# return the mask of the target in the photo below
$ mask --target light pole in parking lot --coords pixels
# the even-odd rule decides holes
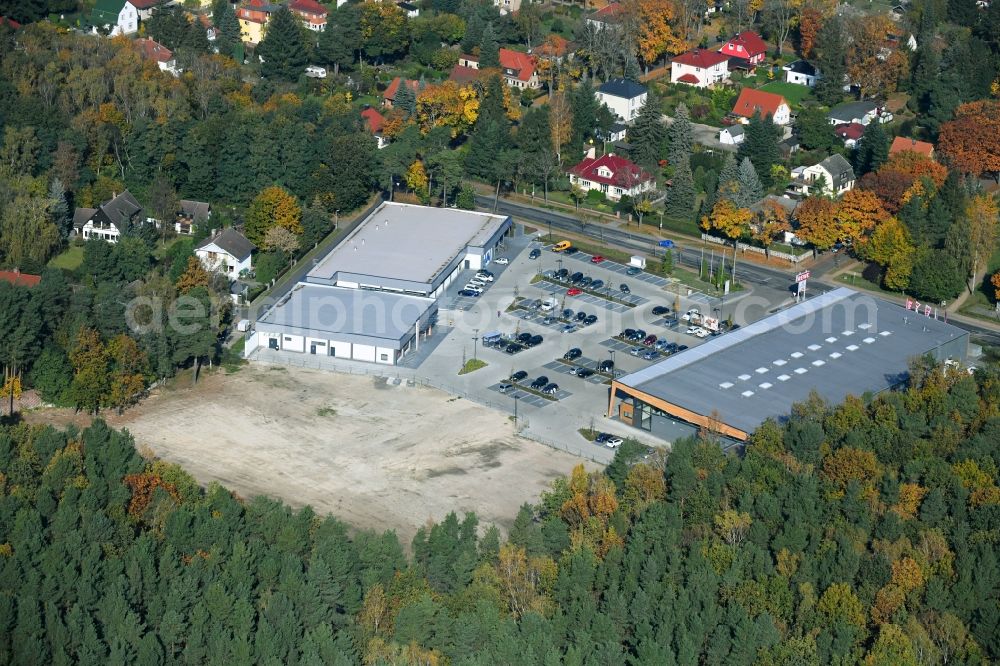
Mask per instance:
[[[562,259],[557,259],[557,262],[556,260],[558,270],[561,271],[562,267],[562,263],[563,263]]]
[[[612,379],[614,376],[614,370],[615,372],[614,364],[614,360],[615,350],[611,349],[610,351],[609,349],[611,364],[612,365],[611,369]]]
[[[514,426],[516,431],[517,426],[518,414],[518,405],[519,395],[515,392],[513,396],[514,400]]]
[[[474,360],[477,360],[477,350],[479,337],[478,334],[479,329],[477,327],[474,331],[473,342],[474,340]]]

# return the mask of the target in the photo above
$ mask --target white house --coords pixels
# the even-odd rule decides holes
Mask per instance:
[[[598,102],[604,104],[621,120],[627,122],[633,120],[646,103],[648,94],[646,88],[637,82],[628,79],[620,78],[610,80],[599,87],[595,93]]]
[[[252,267],[252,253],[255,247],[247,238],[233,228],[230,227],[206,239],[195,248],[195,254],[207,270],[224,274],[233,279],[239,276],[243,270],[249,271]]]
[[[596,158],[594,149],[590,147],[586,158],[569,170],[570,183],[588,191],[596,190],[605,194],[609,200],[617,201],[626,195],[633,197],[654,188],[654,178],[631,161],[610,153]]]
[[[814,87],[820,76],[819,72],[814,65],[804,60],[797,60],[781,68],[785,71],[785,78],[786,82],[810,87]]]
[[[209,203],[192,200],[180,200],[180,209],[177,214],[174,226],[175,231],[180,235],[191,235],[197,231],[199,225],[207,224],[211,217],[211,207]]]
[[[87,208],[77,208],[74,213],[73,222],[73,233],[86,240],[93,239],[103,240],[112,243],[117,243],[121,235],[127,232],[132,225],[141,220],[142,207],[133,196],[127,190],[100,205],[97,209]]]
[[[142,56],[157,63],[158,68],[175,76],[179,76],[181,71],[177,66],[176,59],[171,51],[151,38],[138,38],[132,43],[142,55]]]
[[[412,3],[407,2],[398,2],[397,5],[399,8],[405,12],[408,18],[415,18],[419,16],[420,10],[418,6]]]
[[[123,34],[132,34],[137,32],[140,17],[138,8],[132,2],[124,0],[98,0],[91,13],[91,22],[95,28],[106,29],[111,37]]]
[[[521,5],[521,0],[493,0],[494,7],[498,7],[501,15],[513,14],[519,12]]]
[[[841,155],[837,153],[812,166],[795,168],[792,173],[793,179],[789,186],[790,191],[803,196],[807,196],[816,193],[817,188],[823,194],[830,196],[839,196],[853,188],[855,181],[855,174],[849,162]]]
[[[827,115],[830,124],[837,125],[856,123],[865,126],[871,123],[879,114],[880,109],[877,103],[873,101],[861,101],[842,104],[832,108]]]
[[[728,64],[729,57],[719,52],[702,49],[694,49],[674,57],[671,61],[671,83],[685,84],[700,88],[705,88],[729,79],[730,75]]]
[[[743,125],[733,125],[722,128],[719,133],[719,140],[721,144],[736,145],[742,143],[745,137],[745,131]]]

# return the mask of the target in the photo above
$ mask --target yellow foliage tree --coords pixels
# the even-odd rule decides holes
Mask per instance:
[[[795,216],[799,224],[796,234],[801,240],[811,244],[821,250],[828,249],[842,237],[834,216],[836,208],[831,200],[821,197],[808,197],[795,209]]]
[[[927,494],[927,489],[916,483],[905,483],[900,485],[899,494],[897,502],[892,508],[902,519],[907,520],[914,518],[918,510],[923,498]]]
[[[672,0],[627,0],[626,5],[638,27],[636,41],[640,58],[647,64],[652,64],[665,54],[675,55],[682,52],[688,47],[680,34],[676,32],[674,26],[678,21],[679,16],[678,5]]]
[[[414,192],[420,195],[426,194],[428,186],[428,177],[422,162],[418,159],[412,163],[405,175],[405,179],[408,187]]]
[[[468,132],[478,117],[479,99],[473,86],[460,86],[453,81],[446,81],[439,85],[429,85],[417,93],[416,108],[416,117],[422,133],[427,134],[432,128],[442,126],[450,127],[452,136],[455,137]]]
[[[871,491],[881,475],[881,469],[874,452],[848,447],[841,447],[825,458],[823,464],[822,476],[835,487],[834,496],[841,497],[851,481],[857,481],[867,491]]]
[[[714,517],[714,522],[717,533],[731,546],[739,546],[743,541],[752,523],[752,519],[749,513],[728,509],[719,514]]]
[[[848,241],[860,246],[878,225],[890,219],[890,215],[874,192],[867,190],[854,189],[846,192],[836,206],[834,215],[841,240]]]
[[[267,230],[275,226],[283,227],[297,235],[302,234],[301,215],[301,209],[295,197],[283,188],[279,186],[271,186],[261,191],[254,199],[248,208],[244,230],[246,237],[253,243],[259,247],[263,245]]]
[[[825,623],[830,624],[837,620],[842,620],[861,629],[866,626],[866,616],[861,602],[847,583],[835,583],[826,590],[818,601],[816,608],[823,618]]]
[[[906,593],[922,587],[925,581],[923,573],[918,563],[911,557],[907,556],[893,562],[891,566],[892,570],[892,584],[898,585]]]
[[[891,218],[879,223],[863,247],[865,256],[885,268],[883,280],[886,288],[900,290],[907,288],[912,270],[915,248],[910,239],[908,229],[896,218]]]

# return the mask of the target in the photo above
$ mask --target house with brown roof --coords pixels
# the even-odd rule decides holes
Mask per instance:
[[[601,191],[609,200],[617,201],[626,195],[634,197],[646,191],[652,190],[654,186],[653,176],[629,160],[611,153],[596,157],[594,149],[590,148],[586,157],[579,163],[568,170],[570,182],[587,191]]]
[[[700,88],[706,88],[721,82],[729,80],[730,74],[728,65],[729,61],[728,56],[715,51],[704,49],[693,49],[674,57],[671,61],[671,83],[677,83],[689,85]]]
[[[529,53],[541,59],[550,61],[561,64],[564,60],[568,60],[572,59],[573,52],[569,41],[557,34],[554,33],[547,36],[542,44],[529,51]]]
[[[465,85],[474,81],[481,75],[477,68],[460,64],[456,64],[452,69],[449,75],[448,79],[455,82],[460,86]]]
[[[756,112],[762,117],[770,116],[775,125],[787,125],[790,121],[790,107],[783,96],[751,88],[743,88],[733,108],[731,113],[745,119],[750,119]]]
[[[845,147],[854,148],[861,139],[864,133],[865,127],[859,123],[851,123],[839,124],[834,127],[834,134],[844,142]]]
[[[314,0],[291,0],[288,4],[289,10],[299,18],[307,29],[316,32],[320,32],[324,31],[327,24],[327,16],[328,12],[327,8]]]
[[[176,60],[171,50],[162,45],[150,38],[139,38],[133,41],[134,46],[145,59],[155,62],[160,70],[170,73],[175,76],[179,75],[181,71],[177,66]]]
[[[612,2],[585,18],[586,25],[597,30],[601,30],[610,27],[616,27],[621,24],[624,18],[625,10],[625,6],[619,2]]]
[[[419,81],[415,80],[402,79],[401,77],[395,77],[383,93],[383,105],[387,108],[393,108],[400,85],[403,84],[411,89],[416,94],[419,89]]]
[[[918,153],[930,159],[934,159],[934,145],[930,143],[907,137],[897,136],[892,143],[889,152],[890,155],[906,151]]]

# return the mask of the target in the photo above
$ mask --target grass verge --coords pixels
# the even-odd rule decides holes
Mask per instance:
[[[51,259],[48,263],[49,267],[70,271],[74,271],[82,264],[84,252],[82,246],[70,245],[66,250]]]
[[[467,374],[483,368],[487,367],[488,363],[480,359],[469,359],[458,373],[460,375]]]

